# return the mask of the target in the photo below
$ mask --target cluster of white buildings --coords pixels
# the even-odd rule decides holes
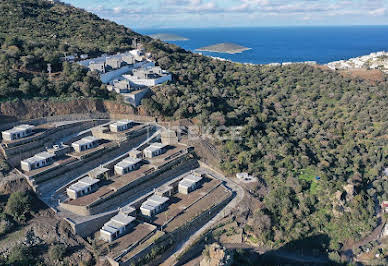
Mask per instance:
[[[269,66],[287,66],[295,64],[302,64],[309,65],[313,66],[318,64],[317,63],[316,61],[307,61],[303,62],[291,62],[275,63],[271,63],[266,65]]]
[[[140,105],[141,101],[149,92],[149,87],[155,86],[172,80],[172,75],[158,67],[155,64],[150,58],[151,54],[145,54],[143,50],[137,49],[124,53],[120,53],[112,56],[104,55],[98,58],[90,59],[77,62],[92,71],[96,71],[100,73],[101,81],[106,84],[109,91],[113,91],[123,96],[125,101],[135,106]]]
[[[330,69],[334,70],[338,70],[361,69],[378,69],[384,71],[382,72],[388,73],[388,52],[386,52],[382,51],[382,52],[371,53],[371,54],[355,58],[352,58],[348,60],[342,60],[329,63],[327,65]]]

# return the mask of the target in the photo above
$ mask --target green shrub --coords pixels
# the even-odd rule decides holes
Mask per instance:
[[[27,266],[32,265],[34,261],[29,248],[22,244],[14,247],[11,251],[9,256],[8,257],[7,263],[10,265],[15,265],[22,266],[26,265]]]
[[[26,219],[26,215],[30,212],[32,208],[31,201],[31,197],[29,193],[27,192],[16,192],[12,193],[7,202],[5,210],[7,214],[11,215],[14,219],[15,221],[20,222],[25,221]]]
[[[66,246],[62,244],[57,244],[50,246],[48,253],[51,260],[54,261],[60,261],[63,259],[66,252]]]
[[[11,217],[4,213],[0,214],[0,236],[6,234],[12,230],[14,226],[14,222],[13,222]]]

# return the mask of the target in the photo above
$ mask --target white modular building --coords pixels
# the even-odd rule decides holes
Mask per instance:
[[[133,226],[135,219],[134,217],[126,215],[122,213],[120,213],[115,216],[108,222],[104,224],[104,225],[100,230],[100,238],[105,241],[110,242],[111,242],[123,235],[125,235]]]
[[[109,125],[110,131],[115,133],[123,131],[130,129],[133,125],[133,121],[129,120],[123,120],[116,122]]]
[[[72,142],[72,146],[76,152],[80,152],[97,147],[99,144],[100,140],[92,136],[90,136],[81,139],[73,143]]]
[[[139,169],[140,165],[140,164],[142,161],[142,159],[137,159],[128,157],[114,166],[115,173],[118,175],[124,175],[134,170]]]
[[[137,69],[133,69],[132,71],[132,75],[123,75],[123,77],[127,79],[133,84],[139,86],[145,86],[149,87],[158,85],[172,80],[172,75],[169,73],[163,70],[159,67],[145,67]]]
[[[41,152],[43,153],[39,153],[32,157],[21,161],[21,169],[27,172],[40,168],[47,166],[53,163],[56,156],[54,153],[46,152]]]
[[[179,182],[178,187],[178,192],[186,195],[190,193],[198,188],[202,180],[202,178],[203,177],[190,174],[191,175],[186,176],[183,180]]]
[[[147,158],[153,158],[162,154],[165,152],[166,148],[168,145],[160,143],[152,143],[151,145],[143,150],[144,156]]]
[[[33,132],[34,126],[30,125],[22,124],[24,125],[20,125],[8,130],[2,132],[2,136],[3,140],[10,141],[19,139],[24,138],[29,136],[34,133]]]
[[[169,198],[161,196],[155,195],[154,195],[149,198],[141,205],[140,210],[143,215],[148,217],[152,217],[157,214],[164,210],[166,208]]]
[[[85,177],[80,180],[76,183],[68,187],[66,191],[69,198],[72,199],[76,199],[85,195],[89,194],[97,189],[98,185],[100,181],[99,179],[95,179],[90,177]]]

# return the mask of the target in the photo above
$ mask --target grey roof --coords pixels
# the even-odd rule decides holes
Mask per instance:
[[[34,127],[35,126],[24,124],[16,126],[11,129],[4,131],[3,132],[3,133],[7,133],[11,134],[12,133],[16,133],[28,130],[29,129],[33,129]]]
[[[26,162],[30,164],[31,164],[44,160],[51,158],[54,158],[56,155],[54,153],[46,152],[43,152],[39,153],[30,158],[24,160],[21,162]]]
[[[115,165],[115,167],[126,168],[127,168],[131,166],[135,165],[141,162],[143,160],[139,159],[129,158],[131,157],[127,158]]]
[[[83,138],[73,143],[73,145],[83,145],[91,143],[95,141],[98,141],[99,139],[92,136],[88,136],[88,137]]]
[[[114,123],[110,124],[113,126],[121,126],[128,125],[134,122],[131,120],[121,120],[119,121],[118,121]]]
[[[107,232],[111,234],[113,234],[119,231],[119,229],[135,221],[135,218],[131,216],[127,216],[124,214],[120,213],[115,216],[108,222],[102,227],[102,230]]]
[[[152,143],[150,146],[144,149],[146,151],[151,151],[151,152],[155,151],[160,150],[168,146],[168,145],[160,143]]]
[[[196,183],[201,181],[202,179],[202,177],[201,176],[197,176],[192,174],[190,174],[186,176],[185,175],[184,180],[186,180],[191,181]]]
[[[169,198],[156,195],[152,195],[147,201],[152,202],[154,202],[158,204],[162,204],[166,203],[169,199]]]
[[[133,222],[134,220],[135,222],[135,218],[131,216],[128,216],[122,213],[120,213],[118,214],[112,218],[111,217],[111,221],[124,225],[127,225]]]
[[[88,177],[84,177],[86,178],[83,178],[76,183],[70,186],[69,189],[77,192],[80,191],[84,190],[86,188],[91,187],[91,186],[96,184],[100,182],[100,180],[99,179],[95,179]]]
[[[179,182],[179,186],[181,186],[187,188],[192,187],[195,183],[196,182],[192,182],[188,180],[183,179],[185,180],[183,180]]]
[[[162,197],[157,195],[153,195],[144,202],[141,206],[142,209],[152,210],[151,211],[164,204],[170,199],[166,197]]]

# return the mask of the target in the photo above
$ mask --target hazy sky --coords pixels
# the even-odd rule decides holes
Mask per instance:
[[[351,1],[345,0],[63,0],[63,1],[95,13],[100,16],[117,22],[133,28],[150,28],[155,27],[162,28],[213,27],[256,26],[316,25],[388,25],[388,0],[355,0]]]

